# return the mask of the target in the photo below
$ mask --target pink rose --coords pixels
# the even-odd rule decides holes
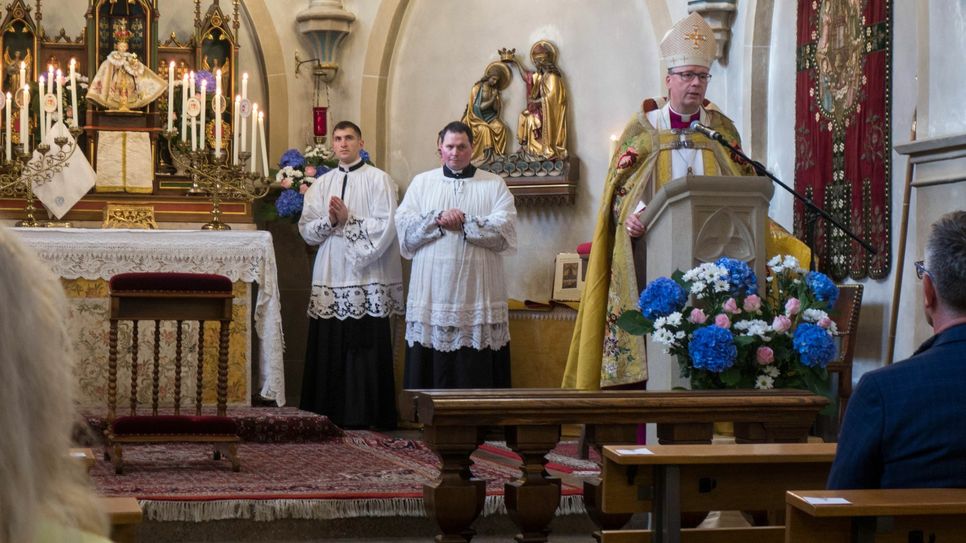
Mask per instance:
[[[826,330],[830,328],[832,324],[832,321],[828,316],[821,318],[817,323],[818,326]]]
[[[726,314],[722,313],[723,314],[718,314],[715,318],[715,326],[726,329],[729,329],[731,325],[731,322],[729,318]]]
[[[771,364],[774,360],[774,351],[770,347],[762,346],[757,349],[756,354],[756,360],[758,364],[762,365],[766,365]]]
[[[785,309],[786,315],[791,316],[795,315],[799,312],[801,307],[801,303],[799,299],[795,298],[789,298],[785,305]]]
[[[744,310],[751,313],[759,312],[761,305],[761,298],[757,295],[753,294],[746,297],[744,301],[743,306]]]
[[[730,298],[723,304],[723,311],[729,314],[736,314],[741,313],[737,306],[736,300],[734,298]]]
[[[707,318],[706,314],[699,308],[693,308],[688,319],[691,322],[695,324],[702,324],[706,322]]]
[[[317,170],[315,166],[309,165],[305,167],[305,175],[311,177],[315,177],[317,172]]]
[[[771,325],[775,332],[779,333],[783,333],[787,331],[791,328],[792,322],[790,318],[784,315],[777,315],[774,319]]]
[[[299,190],[300,194],[305,194],[309,188],[309,185],[304,183],[300,185]]]
[[[291,188],[293,183],[291,179],[287,178],[281,181],[280,184],[283,189],[287,189]]]
[[[617,169],[625,169],[633,165],[636,161],[639,155],[633,147],[628,147],[618,160],[617,165]]]

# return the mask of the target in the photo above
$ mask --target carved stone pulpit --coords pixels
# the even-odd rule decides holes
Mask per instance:
[[[669,276],[676,270],[684,271],[701,264],[726,256],[747,262],[757,274],[760,291],[764,286],[766,256],[765,248],[769,203],[774,190],[773,182],[763,177],[733,177],[687,176],[670,181],[656,193],[641,216],[647,232],[643,241],[646,245],[646,279],[649,281],[661,276]],[[682,379],[676,359],[672,355],[664,353],[662,346],[647,339],[648,390],[669,390],[677,386],[688,387],[687,381]]]

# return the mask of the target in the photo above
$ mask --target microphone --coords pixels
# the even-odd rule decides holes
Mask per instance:
[[[694,120],[690,125],[690,129],[695,131],[701,133],[711,139],[717,141],[721,143],[726,143],[723,135],[716,131],[702,124],[698,120]]]

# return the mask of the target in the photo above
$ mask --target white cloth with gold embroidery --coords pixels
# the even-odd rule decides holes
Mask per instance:
[[[145,194],[153,192],[153,157],[149,134],[145,132],[100,131],[98,134],[96,188],[96,192],[124,192]]]
[[[101,64],[91,83],[87,95],[88,99],[110,109],[126,108],[137,109],[152,103],[166,90],[165,81],[142,63],[133,52],[112,51]]]
[[[700,14],[695,12],[674,24],[670,30],[665,34],[660,45],[662,59],[668,69],[680,66],[696,65],[709,68],[716,57],[717,51],[716,39],[712,29]]]
[[[62,170],[54,175],[48,180],[38,183],[36,179],[33,184],[33,191],[35,195],[52,214],[58,219],[62,218],[95,184],[95,172],[80,149],[75,146]],[[47,156],[53,157],[60,151],[60,147],[55,144],[56,137],[66,137],[71,143],[74,139],[65,125],[58,121],[48,132],[47,142],[51,149]],[[39,152],[35,151],[31,163],[37,163],[42,159]]]
[[[50,266],[54,273],[66,279],[109,280],[113,275],[130,272],[176,272],[221,274],[233,281],[254,282],[259,286],[254,311],[255,329],[260,341],[259,363],[261,375],[260,394],[281,406],[285,404],[283,353],[284,346],[275,255],[271,234],[264,231],[218,231],[61,229],[41,229],[19,228],[13,230]]]

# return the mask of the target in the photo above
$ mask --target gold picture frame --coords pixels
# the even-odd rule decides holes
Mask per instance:
[[[579,301],[584,287],[584,278],[583,262],[578,253],[558,253],[555,259],[553,290],[552,299],[562,301]]]

